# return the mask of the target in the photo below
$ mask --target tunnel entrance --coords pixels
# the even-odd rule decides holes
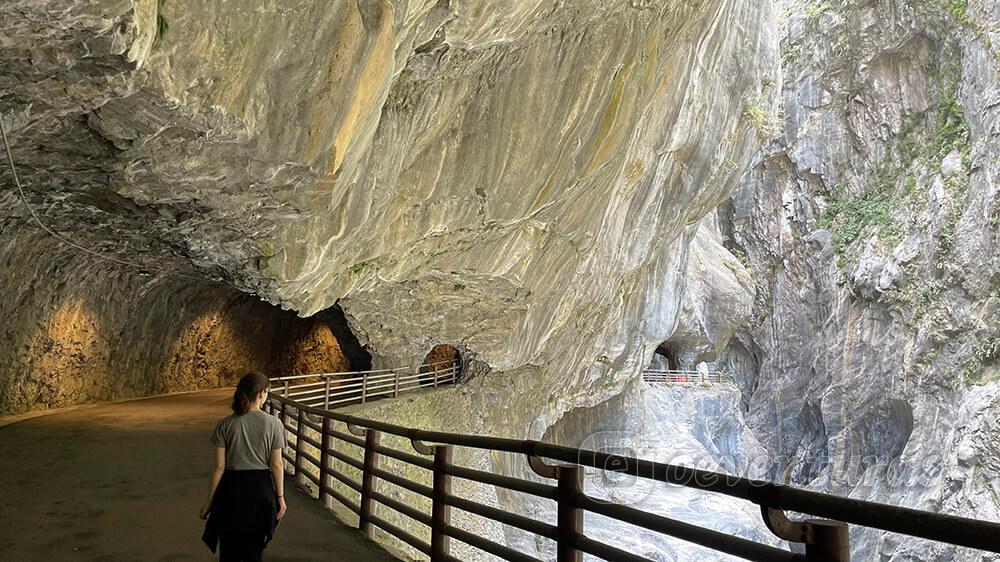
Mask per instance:
[[[658,346],[651,358],[649,363],[642,373],[643,380],[650,383],[711,383],[732,382],[721,372],[712,364],[702,361],[693,360],[683,347],[677,348],[668,341]]]
[[[425,386],[437,386],[454,382],[458,379],[462,369],[462,359],[459,350],[450,344],[438,344],[433,347],[425,357],[419,368],[419,372],[423,375],[420,382]]]
[[[679,366],[672,349],[671,351],[666,342],[658,346],[653,355],[648,367],[649,370],[663,370],[663,371],[678,370]]]
[[[289,311],[280,311],[275,320],[275,332],[269,376],[284,376],[371,370],[372,358],[350,330],[345,316],[338,304],[310,317],[302,318]]]
[[[217,380],[216,386],[231,386],[247,372],[259,372],[269,377],[366,370],[371,368],[371,357],[350,330],[343,312],[338,305],[304,318],[247,294],[237,294],[206,308],[184,325],[173,344],[165,371],[168,379],[183,380]]]

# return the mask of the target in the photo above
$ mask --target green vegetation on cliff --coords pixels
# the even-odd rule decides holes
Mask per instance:
[[[923,211],[928,186],[920,185],[918,177],[936,173],[947,156],[957,150],[962,162],[961,173],[944,178],[947,198],[945,211],[946,220],[941,232],[941,255],[949,250],[968,178],[970,151],[969,128],[958,100],[957,66],[949,65],[947,69],[935,69],[939,100],[933,110],[914,114],[905,119],[895,140],[896,157],[889,157],[883,164],[875,182],[857,194],[845,195],[843,186],[836,186],[832,191],[826,213],[817,226],[831,230],[833,247],[839,256],[841,266],[848,268],[859,258],[862,243],[874,234],[887,250],[900,242],[907,231],[914,227],[927,228],[916,219]]]
[[[867,189],[855,196],[842,199],[835,197],[830,201],[825,218],[821,221],[820,226],[831,230],[834,250],[841,256],[842,264],[856,259],[858,248],[853,245],[862,239],[863,235],[876,234],[881,238],[895,241],[898,237],[899,233],[893,218],[895,199],[892,193],[892,187],[887,179]]]
[[[157,0],[157,16],[156,14],[157,25],[156,36],[153,42],[158,42],[167,32],[169,30],[169,26],[168,22],[163,14],[163,5],[165,0]]]
[[[1000,375],[995,368],[992,371],[991,376],[987,376],[987,367],[1000,359],[1000,337],[996,337],[979,345],[974,352],[972,356],[967,362],[963,371],[963,380],[969,385],[980,385],[997,380]]]

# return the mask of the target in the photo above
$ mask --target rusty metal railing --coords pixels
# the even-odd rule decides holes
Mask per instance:
[[[284,455],[300,482],[311,481],[326,506],[335,500],[359,515],[359,528],[370,538],[376,526],[437,562],[459,560],[451,554],[451,541],[459,541],[507,561],[540,562],[537,558],[453,525],[451,511],[459,510],[555,541],[558,562],[580,562],[584,553],[611,561],[637,562],[648,559],[587,536],[582,514],[589,512],[745,559],[761,561],[847,562],[850,557],[848,523],[971,548],[1000,552],[1000,524],[833,496],[765,482],[623,456],[532,441],[419,430],[312,407],[276,393],[268,401],[268,410],[280,417],[294,444]],[[585,493],[582,476],[584,467],[630,474],[643,478],[737,498],[758,505],[765,524],[779,538],[804,545],[804,555],[713,530],[633,507],[608,503]],[[453,492],[452,481],[463,479],[555,501],[558,524],[551,524],[490,506]],[[455,447],[523,455],[529,468],[552,483],[543,483],[460,466],[452,461]],[[377,515],[377,503],[427,527],[427,535],[418,536]],[[383,456],[429,472],[430,487],[406,476],[410,471],[388,471],[379,463]],[[431,500],[429,513],[382,492],[383,485],[391,485]],[[383,433],[409,440],[413,452],[388,447],[380,442]],[[822,518],[797,521],[787,518],[786,510]],[[360,501],[353,501],[338,490],[334,481],[357,493]],[[355,457],[335,447],[337,441],[359,449]],[[360,480],[349,476],[350,471],[360,472]]]

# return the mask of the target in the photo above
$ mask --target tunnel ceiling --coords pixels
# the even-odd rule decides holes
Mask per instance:
[[[490,1],[197,2],[185,0],[9,0],[0,14],[0,106],[30,203],[42,221],[64,237],[159,273],[184,272],[228,283],[308,316],[339,301],[360,337],[383,362],[407,364],[438,342],[460,344],[500,371],[559,361],[565,373],[602,369],[604,358],[625,374],[669,334],[676,319],[682,272],[695,222],[724,199],[757,147],[780,84],[770,0],[686,2]],[[9,181],[3,181],[3,237],[33,240],[38,236]]]

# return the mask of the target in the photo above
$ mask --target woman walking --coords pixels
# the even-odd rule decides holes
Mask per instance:
[[[212,476],[209,497],[200,512],[201,519],[208,519],[202,539],[214,553],[218,544],[221,562],[257,562],[262,560],[262,552],[272,537],[274,530],[286,511],[283,488],[284,467],[281,453],[285,445],[284,427],[277,418],[261,410],[261,406],[266,402],[269,385],[268,377],[252,372],[240,380],[234,393],[232,404],[233,414],[221,420],[215,428],[210,441],[215,447],[215,469]]]

